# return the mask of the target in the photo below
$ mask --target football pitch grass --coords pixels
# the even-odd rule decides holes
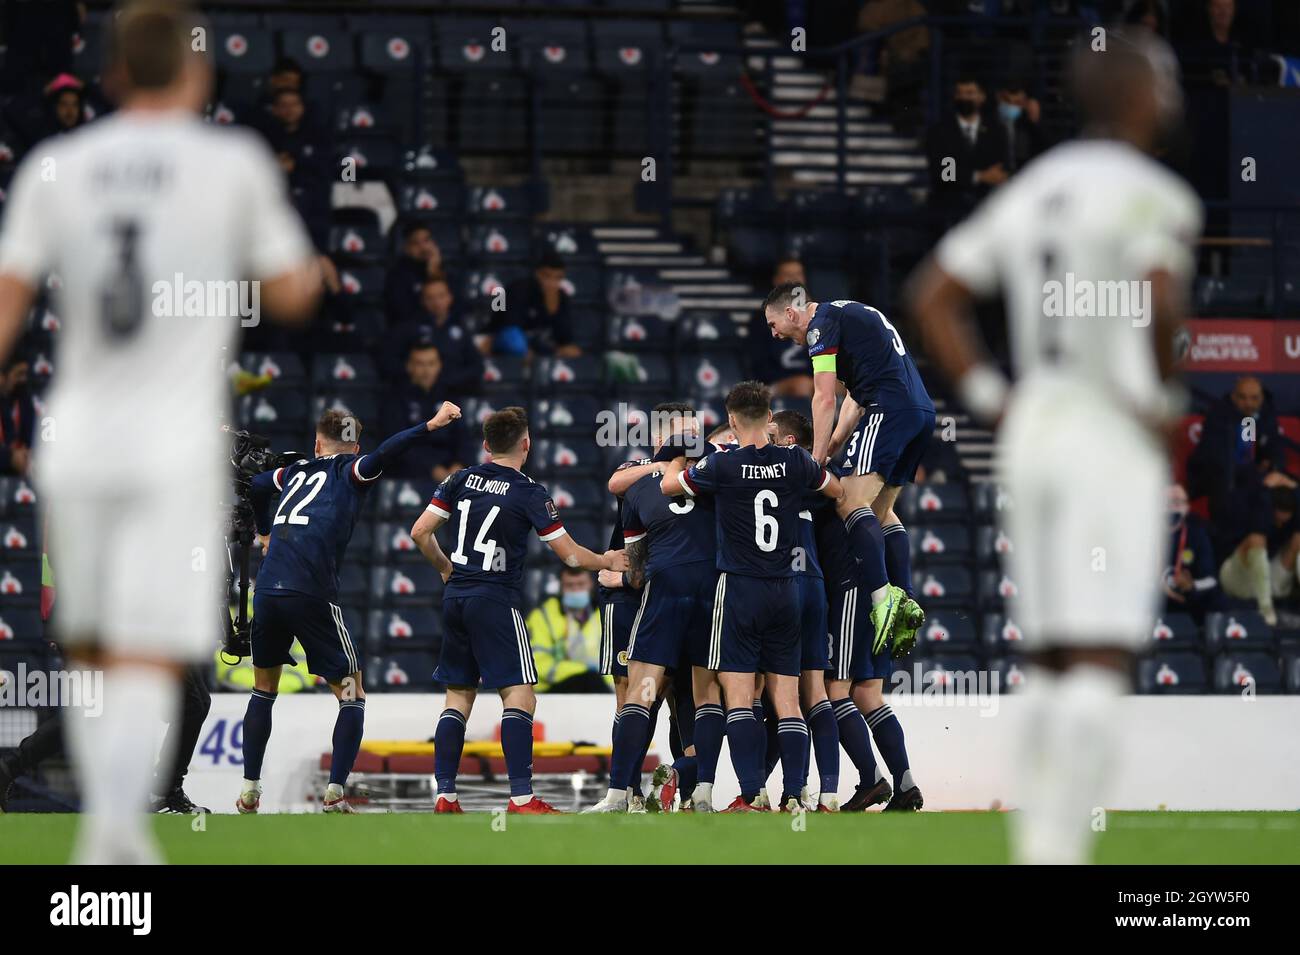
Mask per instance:
[[[1008,815],[994,812],[871,814],[809,814],[798,819],[783,814],[627,815],[522,817],[489,812],[439,817],[430,814],[286,815],[210,815],[199,830],[193,817],[158,816],[153,821],[169,862],[181,864],[441,864],[445,863],[748,864],[779,863],[811,864],[1006,863]],[[1104,864],[1271,864],[1300,862],[1300,812],[1109,812],[1099,839],[1097,862]],[[67,814],[33,815],[0,815],[0,864],[63,863],[69,856],[77,816]]]

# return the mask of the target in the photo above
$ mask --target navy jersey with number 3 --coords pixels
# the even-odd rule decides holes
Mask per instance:
[[[716,501],[717,569],[729,573],[768,578],[790,577],[793,573],[791,551],[799,542],[800,511],[804,508],[806,491],[823,489],[831,477],[803,448],[772,445],[749,446],[709,455],[681,474],[679,481],[689,495],[712,494]]]
[[[448,554],[454,568],[446,589],[446,596],[482,596],[512,604],[518,603],[529,534],[535,531],[544,543],[567,533],[546,488],[513,468],[490,462],[458,471],[439,485],[427,509],[452,522],[453,548]]]
[[[819,304],[807,328],[807,349],[817,371],[822,367],[820,356],[833,356],[836,375],[856,402],[864,407],[874,404],[893,410],[916,408],[933,412],[934,406],[921,380],[919,373],[896,328],[879,310],[855,301],[839,300]]]
[[[259,592],[273,590],[286,591],[318,597],[332,602],[336,599],[339,585],[339,569],[362,507],[364,490],[375,480],[361,477],[357,467],[360,455],[338,454],[298,462],[266,474],[280,495],[271,523],[269,549],[258,573],[257,586]]]

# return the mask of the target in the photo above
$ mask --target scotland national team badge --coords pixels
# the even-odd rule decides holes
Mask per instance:
[[[554,501],[548,498],[546,502],[546,509],[549,517],[553,520],[558,521],[559,519],[559,513]]]
[[[620,651],[617,655],[617,659],[620,666],[627,666],[629,661],[628,655],[627,651]]]
[[[820,338],[820,329],[814,328],[808,332],[807,342],[810,347],[816,344]]]

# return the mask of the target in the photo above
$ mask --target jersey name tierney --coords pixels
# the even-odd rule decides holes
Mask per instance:
[[[748,480],[768,480],[786,477],[786,463],[781,463],[769,465],[758,465],[742,464],[742,477]]]

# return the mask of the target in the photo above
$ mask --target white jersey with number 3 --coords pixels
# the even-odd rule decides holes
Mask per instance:
[[[0,233],[0,272],[14,274],[37,288],[47,275],[53,276],[53,308],[61,323],[55,380],[47,409],[51,434],[38,450],[40,470],[64,472],[85,468],[101,480],[107,471],[181,468],[186,460],[210,462],[223,443],[219,430],[226,408],[228,385],[222,374],[222,348],[236,345],[242,319],[234,302],[252,303],[252,286],[236,283],[274,277],[301,265],[311,252],[301,221],[286,200],[283,174],[255,133],[207,125],[193,114],[178,112],[123,112],[34,147],[14,178]]]
[[[1192,245],[1201,228],[1201,201],[1181,179],[1134,147],[1114,141],[1080,140],[1056,147],[1026,167],[944,238],[934,253],[939,266],[977,295],[1004,294],[1014,372],[1022,380],[1040,373],[1068,377],[1126,404],[1147,407],[1157,399],[1160,384],[1154,355],[1150,288],[1143,280],[1154,271],[1165,271],[1188,283],[1196,265]]]

